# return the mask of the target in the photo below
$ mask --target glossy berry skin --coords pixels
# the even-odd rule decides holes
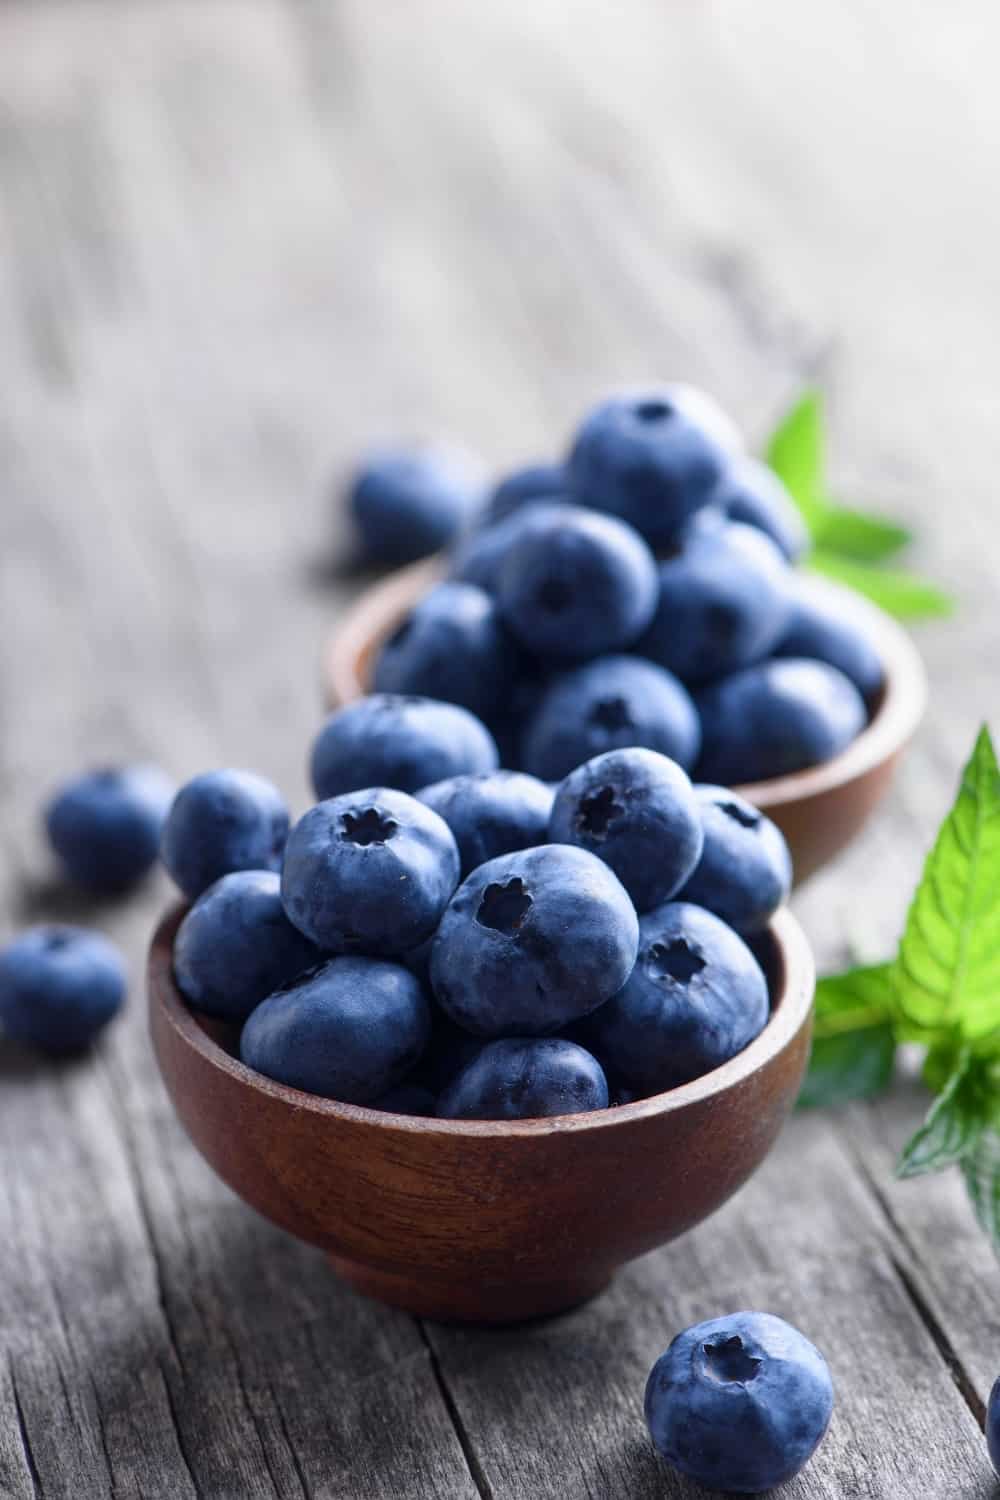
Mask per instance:
[[[789,658],[775,659],[742,670],[709,686],[695,697],[702,726],[702,750],[697,766],[697,780],[725,785],[750,783],[792,773],[823,762],[844,750],[867,724],[865,703],[852,683],[839,671],[820,662]]]
[[[989,1456],[995,1472],[1000,1476],[1000,1377],[993,1384],[988,1401],[986,1415],[986,1439]]]
[[[452,1082],[438,1101],[438,1113],[442,1118],[497,1119],[537,1118],[578,1113],[607,1108],[609,1100],[607,1081],[597,1060],[577,1044],[561,1038],[503,1039],[488,1043]]]
[[[617,874],[640,914],[670,899],[693,873],[701,855],[703,838],[700,811],[688,775],[673,761],[655,751],[634,747],[598,755],[572,771],[558,787],[549,824],[549,839],[556,844],[576,844],[602,859]]]
[[[241,1035],[240,1056],[246,1065],[286,1085],[348,1103],[370,1104],[400,1084],[422,1055],[431,1029],[430,1005],[418,980],[400,965],[366,957],[337,956],[262,1002],[252,1013]]]
[[[662,1456],[682,1473],[714,1492],[762,1493],[788,1481],[806,1465],[827,1431],[835,1397],[828,1366],[821,1353],[795,1328],[772,1314],[744,1312],[700,1323],[677,1336],[652,1368],[645,1391],[645,1416],[652,1440]]]
[[[184,917],[174,942],[174,975],[179,988],[191,1005],[218,1018],[242,1023],[258,1003],[322,959],[320,952],[289,921],[281,904],[279,875],[269,871],[239,871],[222,877],[203,893]]]
[[[93,770],[65,784],[55,793],[44,814],[47,836],[70,881],[83,889],[111,893],[127,889],[141,879],[157,860],[163,826],[176,790],[174,783],[156,766],[142,764]]]
[[[377,692],[424,695],[462,706],[481,717],[490,717],[508,697],[517,667],[517,653],[500,620],[496,605],[485,591],[473,585],[445,581],[423,597],[384,644],[375,663],[373,686]]]
[[[557,463],[535,463],[513,470],[494,487],[486,506],[483,519],[487,525],[492,525],[519,510],[523,505],[538,500],[563,498],[565,494],[566,478],[563,466]]]
[[[452,830],[459,848],[462,878],[483,863],[500,855],[538,845],[546,841],[554,794],[550,786],[527,774],[503,770],[481,775],[454,777],[422,789],[418,794],[419,799],[439,814]]]
[[[788,899],[792,880],[792,862],[787,844],[779,828],[754,806],[724,787],[697,784],[694,789],[699,809],[704,837],[701,859],[677,897],[712,911],[743,937],[763,932],[776,910]]]
[[[642,1097],[660,1093],[707,1074],[743,1050],[765,1026],[769,1012],[768,986],[758,963],[742,939],[717,917],[698,906],[678,901],[668,903],[641,917],[638,960],[624,987],[588,1020],[582,1034],[614,1081]]]
[[[318,800],[371,786],[388,786],[408,793],[453,775],[487,772],[496,769],[500,759],[494,739],[481,721],[461,706],[419,696],[378,693],[360,699],[334,712],[324,723],[313,745],[310,771]]]
[[[580,660],[625,647],[636,640],[651,621],[658,597],[656,565],[648,546],[633,528],[615,519],[573,506],[553,507],[523,530],[508,551],[498,577],[497,596],[501,616],[514,637],[537,656],[562,660]]]
[[[462,883],[445,912],[431,951],[431,979],[435,995],[445,1014],[469,1032],[482,1037],[533,1036],[549,1034],[600,1005],[621,987],[633,967],[638,943],[638,919],[626,892],[610,869],[584,849],[551,845],[502,856],[479,867]]]
[[[755,459],[744,456],[731,463],[711,497],[710,505],[720,509],[729,520],[753,527],[767,535],[789,562],[796,562],[809,548],[809,535],[801,513],[782,481],[767,465]]]
[[[558,513],[562,507],[548,501],[531,499],[502,519],[478,529],[462,540],[453,551],[449,575],[452,579],[476,585],[492,595],[496,595],[503,566],[513,546],[521,537],[554,510]]]
[[[7,1037],[55,1055],[76,1053],[86,1047],[120,1010],[126,993],[126,968],[118,949],[100,934],[74,926],[53,924],[29,927],[0,950],[0,1028]]]
[[[611,513],[632,524],[655,549],[671,543],[691,516],[705,504],[727,468],[728,448],[714,419],[707,419],[699,396],[692,402],[683,392],[667,387],[609,397],[597,406],[585,418],[574,439],[567,463],[571,495],[578,503]]]
[[[674,676],[653,663],[631,656],[606,656],[555,677],[545,689],[522,734],[520,760],[523,769],[545,781],[561,780],[580,764],[608,750],[640,745],[670,757],[686,769],[693,765],[699,752],[701,733],[697,711],[688,692]]]
[[[776,645],[786,627],[791,609],[789,571],[782,555],[766,535],[748,526],[727,523],[702,526],[695,523],[684,533],[676,553],[660,563],[658,605],[651,624],[635,650],[672,672],[688,685],[715,679],[766,657]]]
[[[203,773],[183,785],[171,805],[162,833],[160,851],[164,866],[187,897],[193,900],[224,874],[247,869],[279,870],[290,821],[286,803],[272,783],[250,771],[226,769]]]
[[[370,454],[362,463],[349,486],[348,503],[364,559],[379,563],[403,563],[424,557],[450,544],[462,529],[472,521],[483,499],[478,473],[464,455],[430,447],[381,449]]]
[[[773,654],[779,657],[803,658],[822,662],[842,672],[854,685],[870,709],[874,706],[884,686],[884,670],[878,654],[866,635],[844,618],[834,605],[817,598],[799,584],[794,592],[791,615]]]
[[[355,951],[370,955],[401,956],[432,935],[459,880],[459,853],[449,827],[436,813],[409,795],[384,787],[373,787],[326,800],[306,812],[289,835],[281,881],[282,903],[291,922],[319,947],[329,952]]]

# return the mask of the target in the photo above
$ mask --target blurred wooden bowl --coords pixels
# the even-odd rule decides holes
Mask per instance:
[[[797,884],[819,869],[851,842],[886,793],[902,753],[923,716],[928,692],[922,661],[908,633],[888,615],[855,592],[814,575],[807,575],[807,588],[819,600],[835,603],[838,610],[868,636],[883,662],[886,684],[868,726],[843,753],[820,765],[779,778],[738,786],[736,790],[773,819],[784,833],[791,850]],[[333,632],[325,657],[326,692],[332,708],[354,700],[367,691],[376,652],[422,594],[442,575],[442,564],[436,558],[395,572],[365,591]]]
[[[331,1101],[281,1085],[245,1067],[234,1054],[239,1031],[189,1010],[172,979],[172,944],[184,907],[166,916],[152,942],[148,974],[150,1021],[155,1051],[169,1094],[192,1141],[223,1180],[253,1207],[284,1229],[328,1253],[337,1272],[361,1292],[430,1318],[501,1323],[557,1312],[598,1293],[621,1264],[673,1239],[712,1213],[744,1183],[765,1157],[796,1097],[808,1057],[814,984],[812,956],[802,931],[787,911],[777,914],[760,950],[771,983],[772,1017],[748,1049],[717,1070],[685,1086],[635,1103],[586,1114],[517,1122],[474,1122],[405,1117]]]

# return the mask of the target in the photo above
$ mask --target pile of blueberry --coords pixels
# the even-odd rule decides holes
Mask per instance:
[[[373,670],[376,691],[434,696],[463,706],[484,720],[502,748],[504,764],[552,782],[601,751],[638,745],[666,754],[703,781],[735,785],[796,772],[837,755],[863,730],[884,686],[879,654],[855,624],[803,586],[793,565],[803,553],[807,538],[798,511],[774,472],[747,455],[731,422],[705,395],[683,386],[607,398],[583,419],[563,464],[535,464],[513,472],[480,500],[471,479],[463,491],[440,451],[374,455],[360,468],[351,493],[352,508],[366,545],[375,555],[413,556],[451,541],[449,576],[422,599],[381,649]]]

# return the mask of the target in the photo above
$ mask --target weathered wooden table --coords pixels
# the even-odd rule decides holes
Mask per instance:
[[[0,1048],[0,1494],[15,1497],[493,1497],[649,1497],[693,1494],[654,1460],[640,1416],[644,1374],[669,1337],[692,1319],[743,1306],[771,1308],[799,1323],[830,1355],[840,1394],[830,1439],[789,1496],[969,1500],[994,1493],[978,1423],[1000,1360],[1000,1274],[953,1177],[895,1184],[892,1157],[923,1106],[916,1086],[838,1117],[796,1117],[763,1171],[723,1213],[683,1241],[634,1265],[594,1304],[550,1324],[494,1333],[419,1325],[339,1287],[322,1257],[261,1222],[210,1175],[173,1120],[152,1061],[143,1009],[143,947],[169,892],[160,880],[130,905],[82,909],[54,888],[37,829],[37,805],[54,779],[97,757],[149,754],[183,777],[211,764],[253,764],[305,805],[304,748],[320,717],[319,644],[354,586],[330,580],[321,565],[342,539],[329,504],[330,477],[375,433],[454,432],[499,464],[553,450],[584,403],[607,384],[674,374],[707,383],[756,431],[806,377],[830,392],[838,487],[913,521],[926,567],[962,594],[958,620],[923,630],[935,705],[888,807],[861,842],[797,901],[822,965],[889,949],[926,845],[996,688],[997,325],[1000,314],[1000,96],[993,79],[1000,24],[989,2],[703,5],[359,0],[7,0],[0,10],[0,664],[4,927],[55,914],[92,919],[127,946],[135,972],[129,1013],[91,1062],[56,1068]]]

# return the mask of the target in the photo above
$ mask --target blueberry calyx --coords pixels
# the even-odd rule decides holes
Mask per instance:
[[[606,785],[595,792],[581,799],[576,819],[577,826],[583,832],[597,839],[605,837],[609,830],[610,824],[624,812],[624,806],[616,800],[613,787]]]
[[[356,813],[347,811],[342,818],[341,838],[361,846],[369,846],[376,843],[387,843],[398,830],[398,823],[383,813],[375,806],[362,809]]]
[[[611,731],[615,731],[630,728],[633,722],[628,703],[623,697],[616,696],[599,700],[594,704],[588,720],[592,725]]]
[[[706,967],[706,961],[685,938],[676,938],[667,943],[654,943],[647,952],[645,962],[647,972],[656,979],[687,983]]]
[[[740,1336],[734,1335],[721,1341],[703,1344],[706,1376],[720,1383],[747,1384],[757,1376],[763,1363],[762,1359],[748,1353]]]
[[[749,829],[757,828],[761,822],[761,814],[754,809],[732,802],[721,802],[716,805],[724,814],[742,826]]]
[[[532,904],[532,898],[528,893],[522,880],[517,876],[502,884],[493,883],[486,887],[476,915],[479,924],[507,934],[512,934],[519,930]]]
[[[640,401],[634,408],[636,418],[642,423],[652,423],[666,420],[674,415],[674,409],[671,404],[659,397]]]

